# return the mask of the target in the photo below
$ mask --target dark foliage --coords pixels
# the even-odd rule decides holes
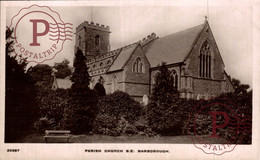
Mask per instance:
[[[56,126],[54,120],[55,119],[50,119],[46,117],[43,117],[41,118],[37,121],[34,123],[34,128],[35,128],[37,132],[42,134],[45,133],[46,130],[54,130],[55,126]]]
[[[252,95],[253,91],[248,89],[250,88],[250,86],[246,84],[242,84],[239,80],[233,78],[232,81],[233,85],[235,89],[235,92],[233,93],[224,94],[218,97],[217,100],[222,101],[220,100],[224,101],[223,103],[227,100],[231,102],[235,105],[235,114],[241,116],[238,118],[246,120],[242,123],[240,125],[240,131],[238,134],[241,139],[237,141],[237,143],[244,144],[251,144],[252,142],[252,102],[253,98]],[[227,137],[231,135],[225,135]]]
[[[19,138],[27,134],[33,127],[34,122],[38,117],[39,110],[36,101],[36,92],[33,81],[29,75],[25,71],[27,64],[28,64],[26,60],[13,54],[13,50],[12,46],[14,45],[13,37],[11,36],[14,30],[7,28],[6,33],[6,86],[5,109],[5,142],[13,142]]]
[[[39,103],[40,109],[40,114],[41,118],[36,122],[35,126],[38,131],[44,131],[44,128],[53,129],[61,129],[62,125],[63,124],[61,124],[64,117],[64,107],[65,109],[68,105],[68,90],[62,89],[58,89],[56,90],[42,90],[39,92],[38,93],[37,99]]]
[[[104,86],[100,83],[96,83],[95,88],[94,86],[94,91],[100,96],[105,96],[106,94],[106,92]]]
[[[160,134],[165,135],[169,135],[178,134],[182,133],[183,119],[182,112],[180,105],[183,105],[182,104],[178,97],[178,92],[174,86],[173,77],[170,73],[170,72],[167,68],[165,63],[162,63],[162,64],[159,69],[159,71],[156,75],[155,79],[155,83],[153,87],[152,95],[151,100],[147,107],[147,117],[148,125],[155,131]]]
[[[100,99],[98,103],[98,114],[94,123],[94,132],[96,133],[110,135],[116,136],[121,134],[125,132],[126,126],[127,128],[127,133],[134,132],[134,130],[130,131],[132,127],[130,125],[137,121],[141,114],[142,108],[138,102],[137,102],[133,99],[126,93],[120,91],[116,91],[116,92],[110,95],[105,96]]]
[[[46,64],[37,64],[36,66],[32,67],[29,68],[27,72],[32,78],[34,81],[38,89],[41,90],[47,89],[47,90],[51,89],[51,87],[53,82],[52,69],[53,68]]]
[[[235,88],[235,93],[229,93],[223,94],[213,99],[206,101],[202,101],[195,106],[199,105],[199,109],[205,106],[209,106],[201,110],[199,115],[197,115],[196,124],[196,130],[197,134],[204,135],[212,135],[212,116],[209,116],[209,111],[221,111],[229,115],[229,122],[227,126],[223,128],[218,128],[216,134],[229,141],[229,143],[242,144],[251,144],[252,132],[252,91],[248,91],[250,85],[240,84],[240,80],[233,79],[232,81]],[[218,115],[216,121],[217,124],[224,124],[225,120],[223,116]],[[187,127],[192,133],[194,132],[193,127],[194,129],[193,122],[190,122]],[[194,118],[195,114],[190,116]],[[224,104],[225,106],[221,105]]]
[[[152,102],[156,102],[158,104],[167,103],[171,103],[178,99],[179,94],[177,90],[174,86],[174,79],[167,67],[165,62],[160,66],[159,71],[155,76],[155,83],[153,86],[152,94],[151,99]]]
[[[72,83],[73,81],[72,90],[82,89],[85,90],[89,90],[90,79],[91,79],[89,75],[87,66],[86,65],[86,57],[85,57],[80,49],[78,49],[75,55],[74,64],[73,63],[74,71],[72,75],[71,79]]]
[[[174,135],[187,134],[184,132],[186,125],[186,121],[191,110],[195,102],[191,100],[189,101],[188,101],[184,99],[180,99],[172,103],[162,103],[158,106],[156,103],[150,102],[147,107],[148,108],[147,115],[148,124],[151,129],[156,132],[162,135]]]
[[[96,93],[88,87],[89,85],[90,77],[88,73],[88,69],[86,65],[86,60],[81,50],[78,49],[75,55],[74,68],[75,69],[73,74],[72,75],[71,80],[73,83],[69,92],[68,106],[66,106],[64,114],[64,121],[63,123],[65,128],[69,129],[74,133],[76,134],[87,133],[92,130],[92,125],[97,113],[97,107],[98,97]]]
[[[235,91],[234,94],[237,95],[241,95],[249,93],[246,91],[251,87],[249,85],[245,84],[241,84],[241,83],[238,79],[232,78],[232,83],[234,87]]]
[[[70,62],[66,59],[65,59],[60,63],[56,63],[55,62],[54,67],[57,71],[55,74],[56,77],[59,78],[64,78],[70,76],[72,74],[69,64]]]

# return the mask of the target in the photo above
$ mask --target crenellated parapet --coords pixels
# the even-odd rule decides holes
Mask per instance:
[[[108,32],[110,32],[110,27],[108,26],[106,26],[102,24],[91,22],[85,21],[79,25],[78,26],[77,28],[76,26],[76,32],[77,32],[85,28],[91,28],[100,30]]]
[[[138,41],[141,45],[142,46],[154,40],[159,38],[158,35],[157,37],[155,33],[152,33],[146,37],[145,36],[142,40]]]

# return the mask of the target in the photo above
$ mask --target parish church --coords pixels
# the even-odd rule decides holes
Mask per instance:
[[[159,38],[154,32],[146,37],[136,42],[114,50],[110,50],[110,27],[91,22],[85,21],[76,28],[76,36],[75,53],[78,48],[82,50],[87,59],[86,62],[91,79],[90,88],[94,88],[95,84],[99,82],[104,86],[107,95],[118,90],[126,92],[132,97],[138,101],[147,101],[152,91],[156,73],[157,73],[162,62],[166,62],[167,67],[170,71],[174,78],[174,86],[179,92],[181,98],[192,99],[207,99],[218,96],[223,93],[233,92],[234,88],[231,82],[230,77],[225,70],[225,66],[207,19],[205,19],[204,23],[182,31]],[[53,88],[62,88],[57,82],[63,80],[56,80]]]

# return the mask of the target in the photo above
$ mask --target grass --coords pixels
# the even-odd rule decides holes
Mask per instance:
[[[169,144],[192,144],[191,136],[187,135],[175,136],[168,136],[154,137],[150,137],[139,135],[128,136],[126,135],[114,137],[112,136],[103,135],[99,135],[95,134],[96,135],[72,135],[69,139],[69,143],[155,143],[162,144],[166,143]],[[22,139],[18,142],[16,143],[43,143],[43,136],[45,135],[35,134],[31,134]],[[205,140],[207,144],[225,143],[224,140],[220,139],[214,139],[206,138],[206,136],[202,136],[207,140]],[[48,139],[48,142],[55,143],[62,143],[66,141],[65,139],[58,139],[54,138],[56,139]]]

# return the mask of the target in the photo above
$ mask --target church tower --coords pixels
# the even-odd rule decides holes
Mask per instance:
[[[77,48],[80,48],[88,60],[96,56],[107,52],[110,51],[110,33],[109,26],[99,25],[97,22],[96,24],[93,22],[89,23],[88,21],[85,21],[79,25],[76,29],[76,39],[75,50],[76,52]]]

